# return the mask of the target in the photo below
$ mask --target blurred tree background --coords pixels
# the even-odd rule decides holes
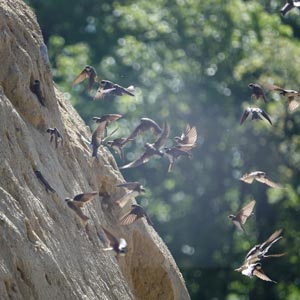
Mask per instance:
[[[106,113],[122,113],[125,117],[116,123],[120,128],[115,136],[127,136],[142,117],[154,118],[161,126],[165,119],[171,124],[171,136],[179,135],[187,122],[196,127],[199,135],[197,147],[193,152],[193,159],[182,158],[175,167],[173,173],[167,173],[168,159],[154,159],[142,167],[121,171],[127,181],[141,181],[147,187],[147,195],[138,201],[146,207],[154,222],[157,230],[169,247],[183,274],[192,299],[210,299],[219,300],[278,299],[293,300],[300,299],[299,249],[300,245],[299,199],[300,185],[300,111],[290,114],[287,109],[287,100],[275,93],[267,93],[269,104],[251,99],[251,90],[246,86],[251,82],[261,83],[268,82],[291,89],[299,89],[300,75],[299,35],[300,23],[300,12],[295,9],[282,18],[278,12],[285,1],[273,0],[254,1],[230,0],[138,0],[107,1],[91,0],[56,1],[26,0],[36,12],[47,45],[55,81],[91,128],[95,127],[91,119]],[[242,264],[246,252],[254,245],[265,240],[274,230],[282,227],[284,239],[274,246],[274,252],[287,251],[287,255],[279,259],[271,259],[263,264],[264,271],[279,284],[273,284],[246,277],[233,270]],[[86,64],[94,65],[100,79],[107,79],[125,86],[133,84],[136,88],[136,98],[125,96],[116,98],[110,97],[94,102],[84,91],[86,84],[81,84],[72,88],[72,82]],[[227,217],[254,198],[257,202],[254,217],[250,218],[246,225],[247,234],[239,233]],[[249,185],[238,180],[242,174],[255,170],[265,171],[270,178],[284,185],[285,189],[272,189],[258,182]],[[239,119],[246,105],[261,107],[269,113],[273,122],[273,127],[264,121],[239,123]],[[140,138],[137,142],[125,148],[127,162],[139,156],[146,138]],[[116,158],[119,165],[126,163]]]

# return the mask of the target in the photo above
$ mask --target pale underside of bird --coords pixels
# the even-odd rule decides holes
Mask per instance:
[[[131,204],[131,210],[120,218],[120,225],[129,225],[136,221],[137,220],[143,217],[145,217],[149,225],[153,226],[153,224],[143,207],[137,204],[133,204],[132,206]]]
[[[105,251],[109,251],[114,250],[118,257],[119,256],[124,256],[128,250],[126,240],[123,238],[118,239],[118,238],[109,231],[103,227],[102,228],[106,236],[109,243],[109,247],[104,248],[101,250]]]
[[[300,1],[290,0],[286,0],[286,2],[283,6],[280,11],[281,15],[284,16],[291,10],[294,8],[300,8]]]
[[[121,167],[119,168],[122,169],[129,168],[133,168],[144,164],[148,162],[152,156],[157,155],[161,157],[165,156],[164,155],[164,152],[159,149],[163,146],[163,145],[168,137],[169,137],[170,129],[168,122],[164,122],[163,130],[162,131],[160,135],[153,144],[147,143],[145,145],[145,150],[143,154],[137,159],[132,162],[128,163],[128,164]]]
[[[267,177],[265,172],[259,171],[255,171],[253,172],[244,174],[240,179],[240,180],[245,182],[249,184],[252,184],[254,180],[258,181],[267,185],[273,188],[279,188],[279,189],[283,188],[281,185],[272,181],[268,178]]]
[[[272,126],[272,122],[270,118],[267,113],[263,110],[259,108],[257,108],[247,107],[243,113],[240,120],[240,125],[242,125],[246,119],[247,119],[250,114],[252,114],[252,116],[251,120],[263,120],[263,118],[266,119]]]
[[[122,197],[114,201],[119,205],[122,208],[127,204],[129,200],[134,198],[145,193],[146,192],[143,186],[138,182],[128,182],[122,184],[116,185],[116,187],[125,188],[126,192]]]
[[[230,215],[228,216],[232,221],[237,228],[243,232],[245,232],[245,230],[243,226],[246,222],[247,220],[253,213],[252,214],[256,202],[257,201],[253,200],[251,202],[246,205],[235,215]]]
[[[89,66],[87,65],[75,79],[73,82],[73,85],[79,84],[80,83],[86,79],[88,78],[88,82],[87,91],[89,91],[91,90],[94,83],[96,82],[97,78],[97,74],[95,69],[91,66]]]

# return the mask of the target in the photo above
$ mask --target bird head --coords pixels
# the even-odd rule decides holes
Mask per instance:
[[[228,216],[229,219],[234,219],[235,217],[235,216],[231,214],[231,215]]]

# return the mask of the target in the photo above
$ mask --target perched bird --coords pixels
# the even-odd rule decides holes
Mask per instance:
[[[124,256],[128,250],[126,240],[123,238],[118,239],[109,231],[103,227],[104,228],[102,228],[109,242],[109,247],[103,249],[103,251],[108,251],[112,250],[116,252],[117,256]]]
[[[178,144],[184,146],[182,145],[192,146],[194,147],[196,143],[197,139],[197,132],[196,127],[190,127],[189,123],[188,125],[187,123],[184,131],[179,138],[178,136],[177,136],[172,139]]]
[[[145,217],[149,225],[153,226],[153,224],[143,207],[137,204],[133,204],[132,206],[131,204],[131,209],[130,211],[120,218],[120,224],[123,225],[127,225],[131,224],[140,218]]]
[[[149,118],[141,118],[140,121],[139,125],[137,126],[129,136],[126,141],[126,143],[135,139],[139,134],[143,133],[148,130],[150,130],[153,134],[153,135],[157,136],[157,135],[162,133],[162,130],[160,126],[153,120]]]
[[[97,123],[100,123],[106,121],[108,126],[110,123],[119,119],[122,118],[122,115],[118,114],[106,114],[99,117],[95,117],[91,118]]]
[[[254,83],[250,83],[248,86],[253,92],[252,97],[256,98],[257,99],[262,98],[265,103],[269,102],[268,101],[262,88],[259,84]]]
[[[47,133],[51,134],[50,135],[50,143],[52,143],[54,137],[55,142],[55,146],[57,149],[60,143],[63,147],[63,137],[60,133],[58,129],[55,127],[53,128],[49,128],[47,129]]]
[[[263,110],[259,108],[253,108],[250,107],[246,108],[240,120],[240,125],[242,125],[249,115],[251,113],[252,115],[252,119],[250,120],[262,120],[262,116],[263,117],[272,125],[272,122],[270,118],[267,113]]]
[[[252,212],[254,208],[256,202],[257,201],[253,200],[252,201],[242,208],[236,215],[232,215],[232,214],[228,216],[232,221],[237,228],[242,231],[245,232],[245,230],[243,226],[247,220],[253,213]]]
[[[110,147],[120,156],[121,160],[124,160],[124,153],[123,148],[125,145],[126,138],[117,138],[111,141],[107,141],[106,144],[107,145]]]
[[[270,84],[266,84],[266,87],[270,90],[278,91],[280,95],[287,97],[288,101],[288,108],[290,112],[292,112],[298,108],[299,108],[300,104],[299,98],[300,96],[300,92],[294,90],[284,89],[278,86]],[[299,8],[300,6],[300,0],[299,2]]]
[[[34,80],[34,81],[30,87],[31,91],[36,95],[39,101],[42,106],[45,106],[45,99],[42,93],[40,81],[38,80]]]
[[[87,203],[94,199],[95,197],[98,193],[97,191],[93,191],[93,192],[79,194],[74,197],[73,199],[67,198],[66,197],[65,201],[69,207],[70,208],[75,212],[84,225],[86,224],[89,219],[82,211],[81,208]]]
[[[81,72],[75,79],[73,82],[73,85],[79,84],[79,83],[88,78],[89,79],[87,89],[87,91],[89,91],[91,90],[94,83],[96,82],[97,78],[97,74],[95,68],[91,66],[88,65],[84,67],[84,68]]]
[[[287,12],[288,12],[294,8],[299,8],[300,6],[300,1],[290,0],[286,0],[286,2],[282,8],[281,8],[280,12],[282,16],[285,16]]]
[[[152,156],[157,155],[162,157],[164,156],[164,152],[159,149],[163,146],[163,145],[168,137],[170,132],[170,128],[168,123],[166,121],[164,124],[163,130],[161,134],[153,144],[147,143],[144,145],[145,149],[144,153],[137,159],[135,161],[131,162],[128,164],[121,167],[119,168],[122,169],[129,168],[133,168],[138,166],[144,164],[149,161]]]
[[[274,182],[267,178],[266,173],[261,171],[255,171],[248,174],[247,173],[243,175],[240,179],[240,180],[250,184],[254,181],[254,179],[271,187],[276,188],[282,188],[282,186]]]
[[[166,147],[164,149],[166,154],[169,159],[170,165],[169,163],[168,172],[172,172],[176,161],[182,156],[186,156],[190,158],[192,157],[191,148],[192,150],[193,146],[185,145],[178,145],[170,148]]]
[[[94,131],[92,135],[92,139],[91,144],[93,147],[92,157],[96,157],[97,159],[97,152],[99,147],[102,143],[103,140],[106,136],[106,132],[107,132],[106,128],[107,126],[107,122],[105,121],[103,122],[101,122]]]
[[[135,96],[133,92],[134,92],[134,87],[132,86],[130,86],[126,88],[119,85],[110,81],[106,80],[102,80],[101,83],[101,85],[96,92],[95,97],[94,95],[94,100],[103,98],[105,95],[110,94],[114,95],[115,96],[121,96],[126,94],[134,97]]]
[[[121,207],[124,207],[128,201],[132,198],[136,197],[145,193],[146,192],[144,187],[138,182],[126,182],[128,183],[119,184],[115,186],[118,187],[124,188],[127,190],[126,194],[117,200],[116,199],[116,203]]]
[[[40,171],[39,170],[35,170],[34,172],[37,177],[44,186],[48,194],[50,192],[48,191],[55,193],[57,192],[52,188],[48,182],[44,177]]]

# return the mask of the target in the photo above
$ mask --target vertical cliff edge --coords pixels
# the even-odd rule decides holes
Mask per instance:
[[[34,14],[21,0],[0,0],[0,141],[0,159],[1,163],[0,190],[0,300],[17,299],[29,300],[34,299],[101,299],[182,300],[189,298],[183,279],[168,249],[152,227],[142,220],[135,222],[132,226],[122,227],[114,225],[122,212],[112,201],[122,193],[115,185],[124,181],[111,153],[104,147],[100,147],[98,160],[91,157],[91,150],[80,140],[80,135],[90,139],[92,134],[71,105],[55,87],[53,83],[45,45]],[[86,226],[83,226],[72,210],[66,205],[64,199],[80,193],[95,191],[110,195],[109,200],[99,196],[83,208],[84,213],[90,218]],[[116,258],[114,253],[100,250],[105,246],[97,236],[103,226],[112,229],[115,234],[126,239],[130,248],[126,256]],[[49,142],[49,136],[46,131],[50,127],[58,127],[64,138],[64,145],[56,148],[54,144]],[[38,169],[56,192],[47,191],[35,173]],[[40,83],[43,99],[42,104],[31,88],[37,79]]]

